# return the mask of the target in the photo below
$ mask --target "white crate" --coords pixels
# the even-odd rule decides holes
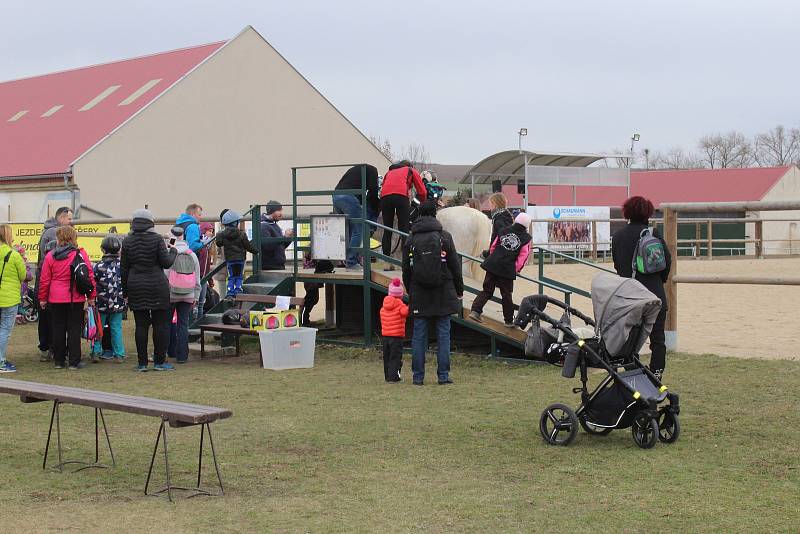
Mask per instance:
[[[259,331],[262,357],[262,364],[264,369],[280,370],[298,368],[312,368],[314,364],[316,334],[317,330],[313,328],[300,327],[272,330]]]

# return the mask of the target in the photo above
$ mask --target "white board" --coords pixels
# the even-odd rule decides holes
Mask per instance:
[[[532,223],[532,231],[533,243],[552,250],[561,251],[591,250],[592,246],[591,225],[589,221],[599,219],[609,220],[610,216],[610,207],[594,206],[529,206],[528,213],[532,219],[545,221]],[[599,251],[610,250],[610,222],[599,222],[596,231]]]
[[[311,216],[311,251],[312,259],[319,260],[338,260],[343,261],[346,259],[347,233],[347,218],[343,215],[324,215],[322,216]]]

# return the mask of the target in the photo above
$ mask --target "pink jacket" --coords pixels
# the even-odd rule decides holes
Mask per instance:
[[[48,304],[81,303],[87,299],[77,291],[74,287],[70,297],[71,264],[76,252],[70,252],[64,259],[56,260],[54,256],[54,251],[50,251],[47,255],[42,265],[38,291],[39,300]],[[82,255],[83,259],[87,266],[93,289],[90,299],[96,298],[96,286],[91,262],[85,250],[81,248],[78,252]]]
[[[527,242],[520,250],[515,263],[515,268],[518,273],[524,268],[526,261],[530,254],[531,246],[531,242]],[[497,237],[492,243],[490,247],[490,253],[494,251],[499,241],[499,237]]]

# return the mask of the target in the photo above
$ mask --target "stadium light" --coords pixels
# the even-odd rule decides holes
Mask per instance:
[[[521,144],[522,140],[522,137],[527,136],[528,133],[527,128],[521,128],[518,132],[519,147],[519,151],[522,152],[522,148]]]

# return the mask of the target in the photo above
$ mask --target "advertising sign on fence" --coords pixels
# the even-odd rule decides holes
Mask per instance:
[[[555,250],[561,251],[592,250],[592,220],[605,220],[596,224],[597,251],[610,250],[610,223],[606,222],[610,217],[610,208],[594,206],[530,206],[527,213],[535,220],[542,220],[532,224],[533,243]]]
[[[26,249],[27,262],[32,263],[37,263],[39,254],[38,247],[40,238],[43,231],[43,224],[11,224],[13,231],[13,237],[15,245],[21,245]],[[108,233],[127,234],[130,230],[130,223],[113,223],[109,224],[75,224],[74,227],[78,233]],[[79,237],[78,242],[80,247],[84,248],[93,262],[102,259],[102,252],[100,246],[102,237]]]

